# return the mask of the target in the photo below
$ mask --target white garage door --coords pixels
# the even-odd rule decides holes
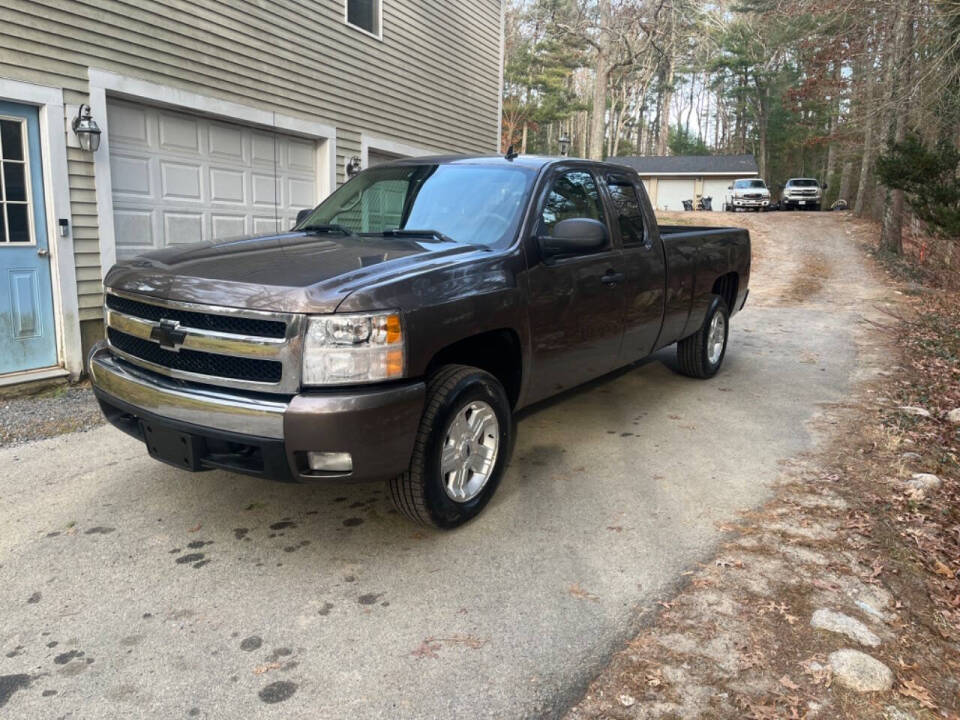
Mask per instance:
[[[712,206],[714,211],[718,211],[722,210],[724,199],[728,191],[728,186],[732,183],[732,179],[705,179],[703,184],[704,190],[704,195],[712,197]]]
[[[115,233],[118,257],[127,257],[143,251],[175,244],[286,230],[294,224],[297,211],[316,205],[316,145],[310,140],[142,104],[112,100],[108,102],[108,124]]]
[[[656,208],[674,211],[683,211],[682,200],[693,200],[695,186],[693,178],[683,179],[670,179],[660,178],[658,185],[658,194]]]
[[[378,150],[371,149],[368,150],[368,167],[372,167],[380,164],[405,157],[405,156]]]

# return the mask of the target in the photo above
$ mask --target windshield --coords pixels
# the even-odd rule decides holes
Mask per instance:
[[[396,230],[431,230],[456,242],[491,247],[509,242],[515,234],[534,174],[520,167],[493,167],[473,165],[447,165],[426,164],[379,167],[366,170],[334,192],[294,229],[336,225],[357,233],[379,235]]]
[[[813,187],[815,188],[819,186],[818,182],[813,179],[790,179],[786,184],[787,187]]]
[[[765,189],[765,185],[763,180],[737,180],[734,185],[735,189]]]

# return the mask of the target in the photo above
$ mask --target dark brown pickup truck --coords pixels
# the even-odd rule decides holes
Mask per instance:
[[[413,520],[443,528],[458,526],[481,511],[497,487],[512,452],[515,410],[628,364],[676,341],[680,371],[694,377],[711,378],[723,363],[730,317],[746,303],[751,257],[746,230],[658,226],[640,179],[632,170],[610,164],[560,158],[508,157],[446,157],[402,160],[367,170],[342,186],[287,233],[168,248],[116,264],[106,277],[106,338],[88,358],[94,391],[108,420],[145,443],[152,457],[187,470],[223,469],[288,481],[387,480],[397,507]]]

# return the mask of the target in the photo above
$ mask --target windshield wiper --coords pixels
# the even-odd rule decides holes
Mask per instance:
[[[432,238],[439,242],[450,243],[455,243],[456,241],[444,234],[436,230],[430,229],[388,229],[376,234],[387,237]]]
[[[353,231],[346,227],[338,224],[317,224],[313,225],[308,225],[296,228],[296,231],[323,233],[337,233],[349,236],[353,236],[356,234]]]

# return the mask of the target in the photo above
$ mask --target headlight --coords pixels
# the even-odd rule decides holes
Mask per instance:
[[[404,371],[404,341],[400,315],[395,312],[315,316],[308,318],[303,350],[302,381],[304,385],[333,385],[375,382],[403,377]]]

